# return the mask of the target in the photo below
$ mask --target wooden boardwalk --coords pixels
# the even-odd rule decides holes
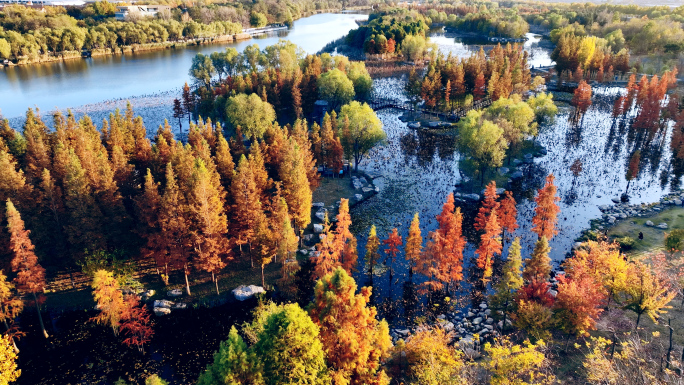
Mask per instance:
[[[484,98],[473,102],[473,104],[467,107],[457,105],[452,111],[441,111],[417,107],[417,106],[411,103],[387,98],[373,98],[368,103],[374,111],[390,108],[398,109],[414,113],[418,113],[422,115],[426,115],[453,122],[457,122],[471,110],[477,110],[488,107],[492,103],[491,98],[486,97]]]

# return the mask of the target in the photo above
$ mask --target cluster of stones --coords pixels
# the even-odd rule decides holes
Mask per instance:
[[[615,224],[615,222],[621,219],[626,219],[632,217],[639,217],[651,215],[659,212],[665,209],[669,206],[682,206],[684,199],[684,190],[680,190],[669,194],[661,198],[659,202],[647,204],[631,204],[621,202],[620,198],[612,198],[614,205],[602,205],[598,207],[602,211],[602,216],[597,229],[601,230],[608,226]],[[645,226],[654,226],[663,229],[668,229],[667,223],[659,223],[657,225],[650,221],[646,221]]]
[[[503,328],[503,320],[496,322],[492,316],[492,311],[486,302],[481,302],[477,308],[472,308],[466,311],[458,310],[437,316],[437,320],[435,326],[444,329],[451,337],[451,343],[457,344],[466,354],[471,355],[476,354],[477,348],[482,340],[497,337]],[[391,330],[390,335],[395,343],[400,339],[408,341],[413,333],[421,331],[425,326],[420,325],[412,330],[408,328],[398,328]],[[554,276],[549,281],[549,286],[548,293],[555,298],[558,293],[557,289],[558,281]],[[512,322],[508,317],[506,320],[507,328],[512,327]],[[500,319],[502,314],[499,312]]]
[[[437,316],[437,321],[434,326],[440,327],[450,334],[453,343],[457,343],[464,346],[479,344],[480,340],[490,337],[497,337],[503,326],[503,321],[495,322],[491,315],[492,310],[488,308],[487,302],[481,302],[478,307],[465,311],[458,310]],[[390,334],[395,342],[399,339],[407,340],[412,333],[410,329],[407,328],[403,329],[393,329]],[[412,332],[417,332],[426,326],[417,326]],[[507,319],[507,323],[510,327],[511,321]],[[475,338],[476,333],[480,338]]]
[[[186,309],[188,304],[181,302],[175,302],[170,300],[164,299],[160,300],[155,300],[153,303],[153,311],[156,316],[160,316],[167,315],[171,314],[171,311],[177,309]],[[179,297],[183,295],[183,291],[180,289],[174,289],[167,292],[167,297],[175,298]],[[154,295],[154,291],[150,289],[151,294],[146,298],[148,298]]]
[[[379,192],[379,188],[372,185],[372,183],[369,183],[365,177],[351,176],[351,184],[354,189],[358,191],[354,196],[354,201],[358,202],[362,201],[367,194],[373,194]]]

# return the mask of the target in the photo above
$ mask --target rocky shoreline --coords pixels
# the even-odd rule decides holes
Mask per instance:
[[[592,220],[590,228],[582,232],[581,238],[591,231],[599,230],[603,231],[617,224],[620,220],[624,220],[636,217],[648,217],[656,214],[673,207],[680,206],[684,206],[684,188],[670,193],[660,198],[659,202],[636,204],[630,204],[627,202],[621,202],[620,198],[612,198],[613,205],[605,205],[597,206],[602,213],[601,218]],[[656,224],[650,221],[646,221],[645,226],[651,226],[663,229],[668,229],[668,225],[664,222]]]

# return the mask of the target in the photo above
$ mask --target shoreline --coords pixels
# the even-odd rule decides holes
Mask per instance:
[[[79,59],[83,60],[93,57],[100,57],[132,54],[170,49],[183,49],[187,47],[217,44],[222,44],[235,43],[241,41],[251,40],[255,36],[261,36],[261,34],[253,36],[245,32],[241,32],[237,34],[227,35],[220,35],[209,37],[194,38],[185,40],[138,44],[123,46],[115,48],[102,48],[90,50],[74,51],[64,51],[56,54],[50,53],[39,55],[38,59],[33,61],[29,60],[16,62],[8,61],[9,65],[0,63],[0,68],[7,68],[59,62],[71,61]],[[362,11],[371,9],[367,7],[349,7],[349,8],[318,10],[302,14],[302,16],[293,21],[319,14],[330,13],[349,13],[349,11]]]

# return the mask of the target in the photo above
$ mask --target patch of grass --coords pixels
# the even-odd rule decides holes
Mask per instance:
[[[346,176],[343,178],[331,178],[329,177],[321,178],[320,185],[313,193],[313,202],[323,202],[326,207],[334,205],[341,198],[352,198],[357,193],[351,185],[350,176]]]
[[[664,250],[664,242],[665,234],[674,229],[684,229],[684,207],[672,207],[661,212],[649,217],[642,217],[630,218],[620,222],[606,231],[609,239],[628,237],[632,238],[636,241],[632,249],[626,254],[634,256]],[[663,230],[653,226],[645,226],[646,221],[650,220],[656,225],[663,222],[668,224],[668,229]],[[638,239],[639,232],[643,232],[643,240]]]
[[[179,288],[183,290],[183,296],[179,297],[177,301],[192,304],[209,304],[232,296],[231,291],[241,285],[254,285],[261,286],[261,267],[255,263],[255,267],[251,268],[249,260],[227,265],[226,273],[219,275],[219,287],[220,295],[216,294],[215,284],[211,280],[211,275],[204,272],[192,271],[189,276],[191,296],[187,295],[185,291],[185,281],[182,272],[173,272],[170,277],[170,283],[167,287],[157,275],[147,275],[142,281],[146,290],[156,290],[155,295],[150,299],[170,299],[166,294],[169,290]],[[95,304],[91,289],[65,291],[47,294],[47,307],[54,309],[71,309],[75,308],[84,309],[92,308]],[[264,266],[264,277],[266,285],[272,287],[281,276],[281,261]]]

